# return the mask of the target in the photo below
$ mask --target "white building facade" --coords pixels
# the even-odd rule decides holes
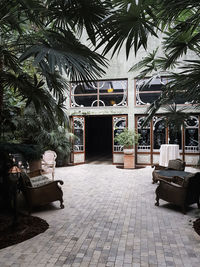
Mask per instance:
[[[179,151],[182,158],[188,166],[197,164],[199,160],[199,141],[200,125],[199,121],[200,117],[197,110],[183,99],[177,99],[178,107],[187,106],[186,112],[192,112],[192,116],[186,121],[185,126],[175,137],[173,131],[166,126],[164,115],[164,109],[159,110],[146,127],[142,129],[141,125],[146,115],[147,107],[160,95],[162,84],[168,82],[167,76],[159,77],[155,78],[150,85],[140,90],[138,84],[142,82],[135,79],[138,73],[129,71],[132,66],[146,55],[146,51],[140,51],[136,58],[132,55],[126,61],[125,51],[122,50],[119,55],[111,59],[108,67],[105,76],[98,80],[87,84],[79,83],[72,83],[67,105],[71,122],[72,131],[77,137],[74,142],[71,160],[73,164],[78,164],[86,162],[91,156],[100,157],[107,154],[112,158],[112,164],[118,164],[123,163],[123,148],[114,142],[114,136],[122,131],[124,127],[138,131],[141,135],[139,142],[135,149],[136,155],[136,165],[151,165],[159,163],[159,152],[161,144],[171,143],[179,144]],[[155,47],[155,41],[152,42],[150,47]]]

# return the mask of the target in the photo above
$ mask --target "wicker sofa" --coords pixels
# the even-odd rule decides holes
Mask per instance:
[[[22,191],[26,201],[28,205],[29,212],[31,212],[32,208],[38,206],[44,205],[55,201],[60,201],[60,208],[64,208],[63,201],[63,193],[61,187],[57,184],[63,184],[63,181],[59,180],[52,181],[45,176],[43,175],[41,170],[37,170],[27,174],[26,173],[22,173],[21,178],[22,176]]]

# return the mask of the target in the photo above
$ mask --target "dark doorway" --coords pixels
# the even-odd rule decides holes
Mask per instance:
[[[85,122],[85,143],[86,161],[88,162],[97,161],[105,161],[109,162],[112,161],[112,116],[87,116]]]

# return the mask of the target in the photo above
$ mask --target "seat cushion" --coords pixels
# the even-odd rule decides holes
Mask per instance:
[[[181,160],[179,159],[175,159],[177,160],[169,160],[168,167],[168,169],[176,170],[180,171],[184,171],[185,167],[185,163]]]
[[[30,180],[32,187],[37,187],[50,183],[51,181],[48,177],[41,175],[39,176],[37,176],[30,178]]]

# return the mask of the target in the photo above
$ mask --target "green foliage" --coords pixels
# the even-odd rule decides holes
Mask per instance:
[[[178,108],[176,104],[172,104],[170,105],[166,105],[165,110],[167,113],[164,114],[164,116],[166,119],[167,126],[169,126],[170,127],[172,131],[176,133],[180,131],[182,126],[184,127],[186,121],[190,116],[191,115],[190,113],[186,113],[187,108],[186,107]]]
[[[141,135],[136,132],[129,130],[126,128],[119,134],[117,133],[114,139],[114,141],[118,143],[120,145],[125,146],[123,147],[128,147],[138,144],[138,141],[140,137],[140,136]]]
[[[141,61],[132,67],[131,71],[140,70],[138,78],[142,78],[150,76],[158,77],[167,75],[170,81],[167,85],[162,86],[162,94],[147,110],[148,115],[147,120],[151,119],[161,106],[175,102],[177,98],[181,96],[182,98],[187,100],[187,103],[194,104],[198,107],[200,106],[200,62],[199,58],[200,54],[200,48],[199,44],[200,36],[200,2],[196,0],[184,0],[172,1],[164,0],[158,2],[157,8],[154,13],[159,21],[163,35],[163,39],[160,49],[165,54],[162,57],[158,56],[158,49],[150,53]],[[182,59],[186,55],[193,59],[187,60]]]
[[[4,142],[31,144],[39,145],[43,151],[49,149],[51,149],[55,151],[63,157],[67,157],[69,154],[71,149],[70,140],[71,136],[67,129],[67,124],[59,127],[59,119],[54,111],[50,117],[45,109],[37,111],[36,110],[33,104],[26,106],[24,101],[12,91],[8,90],[4,92],[4,96],[5,100],[4,107],[2,114],[2,120],[3,122],[1,131],[2,135],[0,140]]]
[[[109,1],[92,0],[92,1],[75,0],[65,1],[60,0],[52,1],[31,0],[13,1],[2,0],[0,3],[0,86],[0,114],[2,110],[2,98],[4,89],[15,90],[26,102],[26,106],[33,105],[37,113],[45,113],[52,121],[54,112],[59,119],[59,123],[66,124],[66,117],[63,104],[68,85],[61,75],[64,70],[70,80],[82,80],[95,79],[104,73],[104,69],[106,66],[105,58],[79,41],[84,28],[93,44],[96,42],[95,32],[104,17],[109,14]],[[1,117],[0,122],[2,124]]]
[[[22,144],[4,143],[0,143],[0,151],[2,151],[2,153],[11,154],[16,154],[18,153],[23,155],[24,159],[28,161],[41,159],[41,157],[43,153],[43,151],[39,145],[27,144]]]
[[[126,47],[126,54],[128,59],[132,46],[136,54],[140,47],[147,48],[147,41],[149,35],[157,36],[156,30],[158,29],[157,24],[157,19],[154,14],[154,10],[156,7],[155,1],[137,1],[127,0],[125,1],[113,1],[113,6],[112,15],[108,16],[103,22],[102,27],[100,30],[99,35],[101,36],[101,40],[98,47],[103,45],[106,43],[104,50],[104,54],[107,54],[112,48],[113,50],[112,55],[119,51],[124,43]]]
[[[82,44],[80,40],[83,31],[86,31],[91,42],[95,45],[96,41],[96,31],[100,26],[101,22],[110,12],[111,5],[110,1],[90,0],[73,0],[67,1],[59,0],[53,1],[48,0],[44,1],[38,0],[22,0],[18,1],[2,0],[0,3],[0,125],[0,138],[5,141],[23,142],[36,144],[40,144],[44,147],[48,147],[62,154],[68,154],[70,149],[68,128],[68,119],[65,108],[65,95],[69,85],[62,76],[63,71],[66,73],[69,79],[74,81],[81,80],[95,79],[104,73],[107,62],[104,57],[94,51],[87,45]]]

